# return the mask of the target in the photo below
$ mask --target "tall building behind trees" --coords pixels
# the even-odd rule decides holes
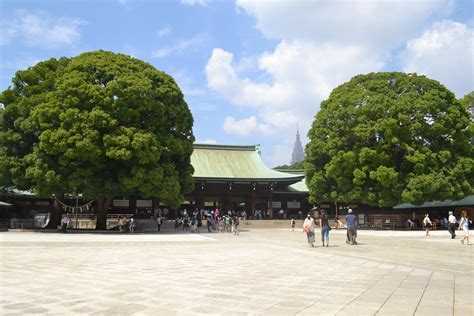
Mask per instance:
[[[304,159],[304,151],[300,138],[299,130],[297,126],[297,128],[296,138],[295,142],[292,155],[292,159],[291,164],[305,160]]]

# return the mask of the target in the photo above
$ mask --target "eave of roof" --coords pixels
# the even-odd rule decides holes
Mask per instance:
[[[309,192],[305,182],[305,181],[304,177],[302,180],[293,184],[289,185],[281,190],[278,190],[273,193],[293,193],[308,194]]]
[[[443,201],[436,201],[426,202],[420,205],[414,205],[409,203],[405,203],[394,206],[393,209],[402,209],[423,208],[446,207],[453,207],[470,206],[474,206],[474,195],[469,195],[458,201],[447,200]]]

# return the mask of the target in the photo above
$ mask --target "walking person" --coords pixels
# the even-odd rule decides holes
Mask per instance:
[[[448,230],[451,235],[451,239],[455,239],[456,233],[455,234],[456,229],[456,225],[457,221],[456,222],[456,217],[454,216],[452,211],[449,212],[448,221]]]
[[[207,217],[207,227],[209,234],[211,231],[211,227],[213,227],[213,221],[212,214],[208,214]]]
[[[357,219],[355,215],[353,213],[352,209],[348,209],[348,214],[346,217],[347,234],[347,238],[346,243],[353,245],[357,245],[356,236],[357,238]]]
[[[133,234],[136,226],[136,221],[133,215],[130,220],[129,229],[131,231],[129,232]]]
[[[62,218],[61,221],[61,225],[62,231],[63,233],[67,233],[67,229],[69,222],[69,218],[66,213]]]
[[[469,224],[473,223],[471,222],[473,221],[469,220],[466,210],[461,212],[461,217],[459,226],[459,230],[463,229],[464,235],[462,239],[461,238],[461,242],[463,245],[465,241],[467,241],[466,244],[469,245]]]
[[[193,216],[191,220],[191,232],[194,233],[197,231],[197,220],[196,216]]]
[[[175,231],[178,230],[180,225],[181,221],[180,217],[177,217],[175,220],[175,226],[174,224],[175,228]]]
[[[429,236],[429,232],[432,226],[432,223],[429,217],[429,213],[425,214],[425,216],[423,220],[423,224],[425,228],[425,236]]]
[[[124,218],[121,216],[119,216],[118,223],[118,228],[120,233],[124,232],[123,231],[124,222]]]
[[[161,215],[158,215],[156,219],[157,225],[157,231],[160,232],[161,227],[162,223],[162,219]]]
[[[184,230],[188,231],[189,229],[189,221],[190,221],[188,216],[186,215],[183,220],[183,231],[186,231]]]
[[[226,232],[231,233],[232,226],[231,225],[231,218],[230,214],[227,214],[224,220],[225,220],[225,223],[224,228]]]
[[[330,229],[328,216],[327,213],[326,215],[324,210],[321,210],[321,216],[319,222],[321,229],[322,244],[323,248],[324,246],[328,247],[329,245],[329,233]]]
[[[232,217],[232,229],[234,233],[234,235],[239,235],[238,227],[240,223],[240,219],[238,215],[236,215]]]
[[[335,219],[335,229],[338,230],[343,226],[340,225],[340,221],[338,216],[336,216]]]
[[[314,220],[309,213],[303,224],[303,231],[307,234],[307,238],[308,242],[311,247],[314,247],[315,238],[314,231]]]
[[[202,218],[201,214],[199,214],[197,220],[197,232],[199,233],[201,232],[202,224]]]

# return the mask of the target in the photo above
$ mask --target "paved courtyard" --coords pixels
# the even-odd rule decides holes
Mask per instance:
[[[138,234],[134,235],[69,233],[69,234],[22,232],[0,233],[0,315],[49,314],[63,315],[80,314],[107,315],[193,315],[197,314],[236,315],[256,314],[271,315],[474,315],[473,261],[474,246],[461,246],[459,239],[451,240],[447,231],[434,231],[430,237],[424,237],[423,232],[359,231],[359,246],[345,245],[345,231],[331,230],[331,247],[308,248],[305,236],[300,230],[276,229],[245,229],[239,236],[215,233],[194,234],[183,232],[166,231],[159,234]]]

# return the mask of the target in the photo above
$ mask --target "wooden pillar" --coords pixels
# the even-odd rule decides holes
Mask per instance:
[[[270,188],[270,199],[269,208],[270,218],[273,218],[273,208],[272,204],[273,200],[273,188],[274,184],[272,183],[271,182],[269,186]]]
[[[255,199],[256,187],[257,184],[256,183],[252,183],[252,187],[251,204],[251,208],[250,212],[252,215],[256,207]]]
[[[228,211],[231,210],[232,206],[232,201],[231,197],[232,189],[232,182],[229,182],[228,187],[229,188],[228,192],[227,205],[227,209],[223,210],[225,215]]]
[[[204,194],[205,182],[203,181],[201,181],[201,185],[200,196],[199,204],[200,210],[204,208]]]

